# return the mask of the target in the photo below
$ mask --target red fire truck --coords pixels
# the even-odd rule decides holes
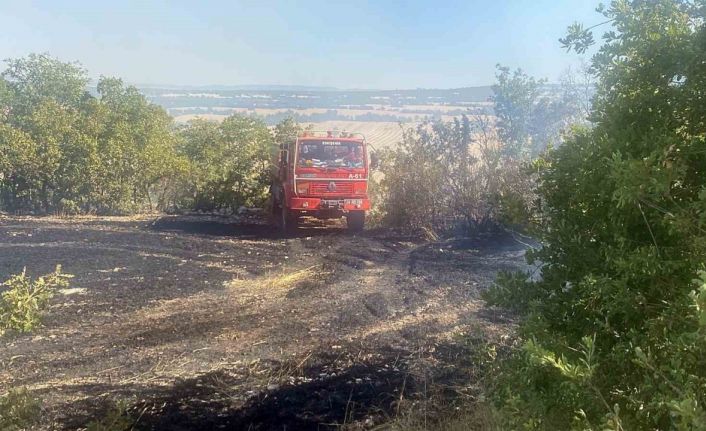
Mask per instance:
[[[317,132],[307,131],[299,135],[294,141],[280,144],[278,162],[271,189],[273,215],[281,230],[286,232],[296,228],[301,217],[308,216],[324,219],[346,217],[348,228],[354,231],[361,231],[364,227],[366,211],[370,209],[370,201],[368,195],[368,179],[371,166],[366,140],[362,134],[341,132]]]

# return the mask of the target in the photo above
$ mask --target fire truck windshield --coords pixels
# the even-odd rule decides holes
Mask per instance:
[[[351,142],[331,140],[322,140],[320,141],[308,141],[300,142],[297,160],[298,166],[305,167],[340,168],[363,168],[365,158],[362,144],[359,142]]]

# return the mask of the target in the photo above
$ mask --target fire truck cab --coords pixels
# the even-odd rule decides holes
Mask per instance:
[[[337,132],[316,132],[309,131],[301,133],[293,142],[281,143],[271,188],[273,218],[283,232],[296,228],[301,217],[308,216],[324,219],[346,217],[348,228],[354,231],[360,231],[364,229],[366,211],[370,209],[370,201],[368,195],[368,180],[371,162],[366,141],[363,135],[355,133]]]

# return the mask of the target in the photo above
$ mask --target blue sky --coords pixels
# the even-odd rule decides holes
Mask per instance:
[[[563,51],[557,41],[571,22],[598,23],[601,17],[595,11],[598,0],[578,0],[356,1],[315,0],[283,1],[78,1],[64,0],[42,1],[0,0],[0,58],[23,57],[32,52],[47,52],[63,60],[79,60],[94,78],[100,75],[117,76],[131,83],[197,85],[239,85],[264,84],[332,86],[342,88],[446,88],[492,84],[497,63],[522,68],[534,76],[556,80],[562,71],[579,60],[576,54]]]

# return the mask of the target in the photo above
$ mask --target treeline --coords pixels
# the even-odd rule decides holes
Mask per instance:
[[[411,119],[405,117],[392,114],[371,111],[364,114],[351,116],[340,113],[338,110],[331,109],[321,113],[310,113],[306,114],[291,110],[272,114],[262,115],[255,113],[249,115],[254,118],[260,118],[268,124],[276,124],[289,118],[293,119],[299,123],[312,123],[328,121],[362,121],[385,122],[405,122]],[[419,116],[416,120],[423,117]],[[410,120],[415,121],[415,118]]]
[[[329,88],[310,89],[304,88],[264,89],[233,89],[213,87],[185,88],[142,88],[143,92],[154,102],[170,110],[180,111],[189,107],[200,106],[206,109],[230,108],[234,107],[252,109],[264,108],[271,109],[368,109],[372,106],[382,104],[398,107],[403,107],[410,104],[419,105],[432,105],[436,104],[459,105],[482,103],[487,100],[491,92],[489,86],[448,89],[375,90],[354,90],[348,91]]]
[[[208,209],[262,204],[267,192],[268,166],[275,139],[264,122],[250,118],[234,116],[219,124],[198,121],[184,127],[176,127],[164,109],[149,102],[135,87],[127,86],[119,79],[102,77],[97,84],[95,95],[86,90],[89,80],[85,70],[78,64],[61,62],[46,55],[32,54],[25,58],[8,60],[6,69],[0,77],[0,210],[13,212],[77,214],[81,213],[126,214],[149,210],[166,210],[176,208],[195,208]],[[284,122],[290,127],[289,134],[297,128],[292,122]]]

